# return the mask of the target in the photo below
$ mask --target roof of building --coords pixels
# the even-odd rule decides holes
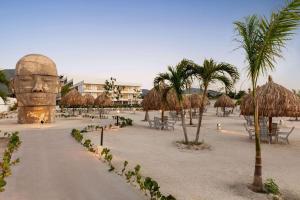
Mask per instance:
[[[107,80],[111,80],[109,78],[105,79],[103,78],[99,78],[83,77],[68,77],[68,81],[73,81],[73,85],[77,84],[78,83],[83,82],[87,84],[105,84],[106,79]],[[137,83],[127,82],[117,81],[116,80],[115,85],[128,86],[141,86],[141,84]]]

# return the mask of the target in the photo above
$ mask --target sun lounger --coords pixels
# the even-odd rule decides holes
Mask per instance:
[[[172,122],[167,120],[163,122],[163,128],[167,130],[173,129],[174,132],[174,126],[176,122]]]
[[[253,116],[245,116],[244,114],[244,117],[246,121],[248,126],[253,126],[254,124]]]
[[[148,120],[148,121],[150,128],[154,128],[154,120]]]
[[[154,128],[159,129],[163,128],[162,127],[162,124],[160,118],[156,117],[154,117]]]
[[[251,139],[251,140],[255,138],[255,132],[254,128],[250,128],[245,122],[244,125],[246,129],[247,133],[248,131],[249,139]]]
[[[285,132],[280,132],[276,133],[278,134],[277,138],[277,142],[279,142],[279,140],[281,140],[287,143],[288,145],[289,143],[289,142],[288,138],[291,133],[292,133],[295,128],[296,127],[293,127],[289,130],[291,131]]]
[[[265,117],[263,117],[259,119],[259,123],[260,129],[259,128],[260,133],[260,137],[261,141],[265,142],[270,143],[270,137],[269,130],[267,125],[267,121]]]

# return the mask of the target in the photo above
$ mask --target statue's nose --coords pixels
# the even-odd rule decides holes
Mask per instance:
[[[34,88],[33,86],[32,92],[43,92],[43,85],[40,77],[35,77]]]

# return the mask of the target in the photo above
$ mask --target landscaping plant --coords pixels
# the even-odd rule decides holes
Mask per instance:
[[[10,175],[11,175],[11,166],[12,166],[20,162],[20,159],[18,158],[13,161],[11,161],[12,156],[13,152],[14,152],[18,149],[21,144],[21,143],[20,139],[18,135],[20,133],[16,132],[14,132],[11,134],[7,133],[3,134],[9,138],[9,141],[7,147],[4,152],[2,159],[2,160],[0,163],[0,167],[1,171],[0,176],[0,192],[4,191],[4,186],[6,185],[6,181],[3,179],[6,177]]]
[[[267,193],[268,193],[276,195],[280,195],[280,192],[279,187],[275,182],[273,179],[269,178],[269,180],[268,178],[264,184],[264,187]]]
[[[257,83],[260,76],[267,73],[270,70],[275,69],[276,59],[283,57],[282,49],[286,47],[287,41],[291,39],[300,22],[300,0],[293,0],[285,2],[287,4],[276,12],[273,12],[269,18],[265,17],[260,17],[256,15],[247,16],[244,20],[233,22],[238,35],[239,47],[244,50],[247,63],[247,72],[252,86],[251,90],[252,92],[254,113],[255,135],[255,160],[254,177],[252,187],[253,191],[262,192],[263,190],[262,175],[262,161],[259,128],[259,117],[258,112],[259,110],[256,95]]]

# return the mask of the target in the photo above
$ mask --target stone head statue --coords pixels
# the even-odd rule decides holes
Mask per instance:
[[[55,121],[55,115],[56,97],[59,90],[59,83],[56,66],[54,62],[49,58],[45,56],[37,54],[30,54],[23,57],[17,62],[15,72],[15,76],[11,84],[12,89],[16,96],[18,103],[18,122],[23,124],[24,123],[50,123]]]

